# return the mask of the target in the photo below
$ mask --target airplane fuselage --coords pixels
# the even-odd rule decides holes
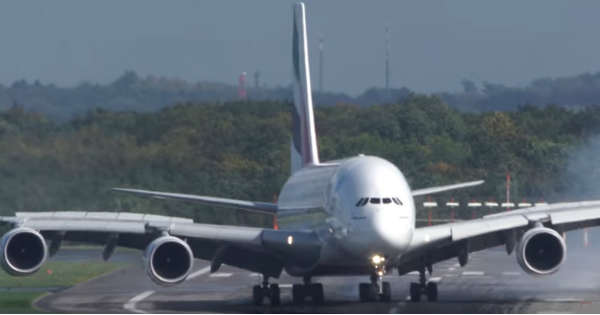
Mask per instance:
[[[365,273],[370,271],[370,259],[375,255],[383,256],[389,261],[399,257],[408,247],[411,241],[415,225],[415,208],[411,191],[403,174],[395,165],[386,160],[377,157],[360,155],[352,158],[303,168],[292,175],[282,188],[278,202],[278,221],[280,229],[313,229],[323,243],[320,258],[311,268],[293,271],[288,268],[288,273],[323,274]]]

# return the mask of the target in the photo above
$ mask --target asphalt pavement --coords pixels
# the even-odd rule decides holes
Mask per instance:
[[[280,284],[281,292],[281,306],[254,306],[251,299],[252,285],[260,283],[260,275],[225,265],[217,273],[209,274],[208,262],[195,260],[195,269],[184,283],[171,287],[162,287],[155,284],[146,276],[141,264],[141,252],[129,251],[115,253],[114,259],[131,262],[130,266],[71,288],[52,293],[37,302],[37,307],[54,312],[99,313],[172,313],[177,312],[208,313],[563,313],[600,313],[600,266],[597,262],[600,255],[594,246],[571,245],[569,249],[567,261],[556,274],[544,277],[534,277],[523,272],[518,265],[514,255],[508,256],[501,247],[472,254],[468,266],[461,268],[455,258],[435,265],[430,280],[438,282],[439,298],[437,302],[424,302],[414,303],[407,301],[409,284],[417,280],[418,274],[399,276],[392,272],[385,277],[391,284],[393,293],[392,302],[386,303],[377,302],[367,303],[358,303],[358,282],[368,282],[368,277],[331,277],[315,278],[313,282],[323,282],[326,302],[318,307],[308,302],[302,306],[292,305],[291,288],[292,283],[301,283],[301,279],[285,275],[273,281]],[[87,259],[91,256],[101,256],[99,251],[66,251],[54,259]],[[574,235],[568,243],[574,243]]]

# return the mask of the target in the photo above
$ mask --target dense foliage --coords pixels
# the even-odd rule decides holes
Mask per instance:
[[[272,201],[289,174],[290,104],[278,102],[233,102],[221,104],[183,104],[150,113],[116,112],[97,110],[75,120],[59,123],[16,106],[0,113],[0,175],[2,182],[0,193],[0,214],[11,214],[16,211],[71,210],[122,210],[188,216],[204,222],[270,224],[270,218],[227,209],[204,207],[184,202],[147,199],[111,192],[110,188],[116,186],[201,194],[253,200]],[[413,188],[484,178],[487,183],[480,187],[435,197],[442,202],[452,196],[462,201],[488,199],[503,200],[505,173],[510,172],[513,178],[513,200],[536,200],[543,198],[550,201],[584,197],[600,199],[590,184],[600,177],[600,163],[595,135],[600,131],[600,107],[590,107],[577,111],[552,106],[544,108],[524,107],[512,112],[461,113],[451,108],[436,97],[415,96],[401,103],[367,107],[341,105],[316,109],[316,122],[322,160],[337,159],[361,153],[380,156],[392,161],[404,172]]]

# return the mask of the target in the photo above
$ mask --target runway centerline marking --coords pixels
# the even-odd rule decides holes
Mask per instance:
[[[444,278],[440,277],[432,277],[428,280],[431,282],[439,282]]]
[[[291,284],[279,284],[279,287],[282,288],[292,288],[293,285]]]
[[[210,277],[221,278],[226,277],[230,277],[234,274],[232,273],[214,273],[209,276]]]
[[[408,273],[406,274],[408,275],[419,275],[419,272],[417,271],[412,271]]]
[[[464,276],[481,276],[485,275],[485,272],[481,271],[465,271],[461,274]]]
[[[191,280],[201,275],[208,273],[210,270],[210,266],[207,266],[189,275],[186,280]]]
[[[126,303],[123,306],[124,309],[135,313],[148,313],[144,311],[136,308],[136,304],[141,301],[153,294],[156,291],[150,290],[149,291],[145,291],[137,295],[132,298]]]

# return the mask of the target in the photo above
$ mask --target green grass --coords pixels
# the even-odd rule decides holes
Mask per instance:
[[[123,265],[107,262],[90,261],[78,262],[61,262],[53,261],[45,263],[38,272],[32,275],[23,277],[18,277],[12,276],[3,271],[0,272],[0,287],[18,288],[70,286],[116,269]]]
[[[37,298],[45,294],[45,292],[0,292],[0,313],[38,313],[41,312],[32,306],[32,302]]]
[[[32,275],[24,277],[18,277],[12,276],[3,271],[0,271],[0,313],[35,313],[40,312],[32,306],[32,302],[37,298],[45,294],[45,291],[34,290],[34,288],[47,288],[71,286],[117,269],[125,265],[109,262],[96,261],[68,262],[53,261],[45,263],[38,272]],[[19,291],[10,291],[14,289]],[[5,288],[9,288],[7,292]]]

